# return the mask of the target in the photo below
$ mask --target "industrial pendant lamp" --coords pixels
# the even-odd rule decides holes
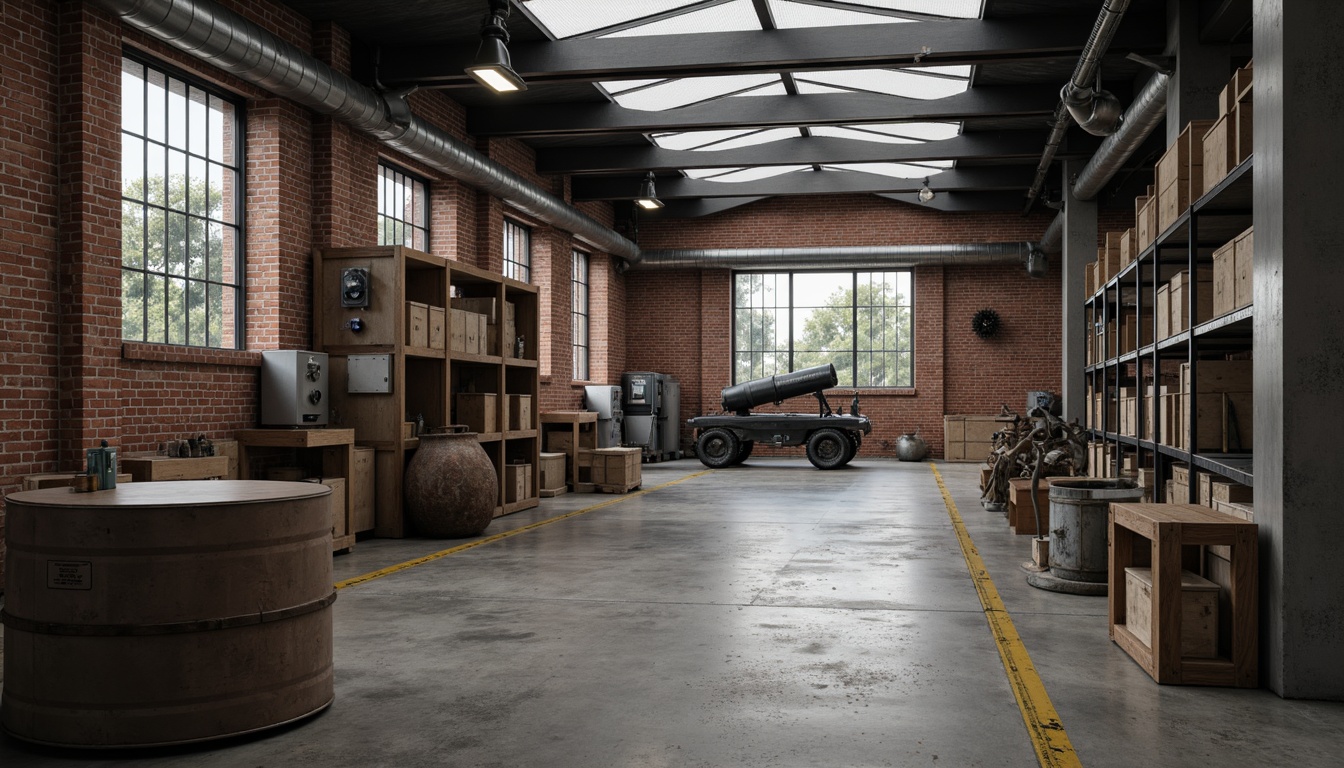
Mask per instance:
[[[489,0],[490,12],[484,20],[480,31],[481,42],[473,64],[465,69],[466,73],[482,84],[498,93],[526,90],[528,86],[511,66],[511,59],[507,46],[509,39],[507,20],[510,13],[510,0]]]
[[[646,210],[655,210],[663,207],[664,203],[657,198],[655,187],[655,174],[650,170],[642,183],[639,194],[635,201],[636,205]]]
[[[928,178],[924,179],[922,188],[918,192],[918,199],[922,202],[926,203],[930,201],[935,197],[935,193],[928,185]]]

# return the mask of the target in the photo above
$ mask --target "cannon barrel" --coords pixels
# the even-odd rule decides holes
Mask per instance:
[[[725,411],[746,411],[753,407],[817,392],[837,386],[838,378],[833,364],[827,364],[784,374],[779,374],[750,381],[722,389],[722,406]]]

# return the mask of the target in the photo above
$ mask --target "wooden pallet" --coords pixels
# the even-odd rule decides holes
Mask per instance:
[[[641,482],[636,482],[632,484],[615,485],[601,484],[594,484],[593,487],[596,492],[611,494],[623,494],[641,488]]]
[[[568,492],[568,486],[560,486],[553,489],[540,489],[538,495],[543,498],[550,498],[562,495]]]

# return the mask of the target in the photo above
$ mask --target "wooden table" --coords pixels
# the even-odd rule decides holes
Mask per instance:
[[[250,479],[249,448],[264,447],[299,449],[323,449],[323,475],[345,478],[345,491],[343,524],[333,520],[333,552],[349,551],[355,543],[354,503],[357,492],[352,489],[351,471],[354,465],[355,430],[334,428],[267,429],[241,430],[235,434],[238,445],[238,466],[240,479]]]
[[[224,456],[214,456],[183,458],[164,456],[121,457],[121,468],[131,475],[136,482],[161,482],[168,481],[222,479],[228,474],[228,458]]]
[[[1111,639],[1124,650],[1158,683],[1256,687],[1258,683],[1258,530],[1256,524],[1197,505],[1177,504],[1111,503],[1109,515],[1109,619]],[[1181,658],[1181,590],[1182,546],[1224,546],[1229,547],[1231,567],[1231,637],[1218,640],[1228,655],[1212,659]],[[1150,644],[1144,644],[1127,626],[1125,567],[1151,565],[1153,597]]]
[[[576,490],[579,484],[579,473],[578,448],[597,448],[596,433],[597,413],[592,411],[549,411],[540,414],[542,450],[547,450],[546,439],[548,425],[568,425],[571,432],[571,440],[566,452],[569,464],[571,484]],[[585,430],[582,425],[592,425]]]

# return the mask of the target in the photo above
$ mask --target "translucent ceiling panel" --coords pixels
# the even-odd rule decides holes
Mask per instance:
[[[925,100],[932,100],[962,93],[968,88],[966,81],[924,76],[905,71],[884,69],[865,69],[798,73],[795,77],[800,81],[813,82],[845,88]]]
[[[907,70],[913,73],[920,73],[944,75],[950,77],[969,78],[971,74],[971,65],[948,65],[944,66],[926,66]]]
[[[637,3],[626,0],[529,0],[526,7],[557,39],[566,38],[680,8],[697,4],[697,0],[641,0]]]
[[[960,128],[959,123],[939,122],[912,122],[908,123],[870,124],[850,126],[855,129],[883,133],[889,135],[907,137],[922,140],[937,140],[949,138],[958,135]]]
[[[781,29],[788,29],[898,23],[906,22],[910,20],[887,15],[867,13],[840,8],[826,7],[809,3],[793,2],[789,0],[770,0],[770,8],[777,27]]]
[[[655,134],[651,137],[658,146],[667,149],[681,150],[694,149],[717,142],[754,133],[754,129],[735,129],[733,130],[711,130]]]
[[[778,74],[750,74],[743,75],[685,78],[674,80],[641,90],[613,95],[614,100],[621,106],[642,111],[663,111],[766,85],[778,80]]]
[[[601,37],[625,37],[705,33],[763,29],[750,0],[732,0],[726,4],[716,5],[697,11],[692,11],[609,34]],[[643,3],[628,3],[633,6],[639,6]]]
[[[937,174],[952,167],[952,161],[927,161],[920,164],[890,163],[863,163],[829,164],[823,168],[845,171],[860,172],[904,179],[915,179],[932,178]]]
[[[793,127],[760,130],[738,137],[696,147],[697,150],[709,152],[765,144],[792,138],[801,138],[800,129]]]
[[[716,176],[735,172],[743,170],[742,168],[707,168],[703,169],[697,168],[681,169],[685,175],[693,179],[707,179]]]
[[[842,126],[815,126],[810,129],[812,134],[819,137],[830,137],[872,142],[897,144],[920,143],[920,140],[904,137],[886,135],[878,132],[864,131]]]
[[[799,94],[847,93],[849,90],[796,79],[796,84]]]
[[[798,165],[794,166],[765,166],[745,168],[706,178],[706,180],[720,182],[732,183],[759,180],[810,169],[809,165]],[[688,175],[693,171],[687,171]]]
[[[890,10],[905,11],[926,15],[960,18],[980,18],[983,10],[983,0],[844,0],[849,6],[858,5]]]
[[[776,81],[774,84],[744,92],[731,94],[734,97],[774,96],[781,95],[787,95],[787,91],[784,86],[782,81]]]
[[[599,84],[609,92],[613,94],[647,86],[664,81],[661,79],[644,79],[642,80],[608,81]]]

